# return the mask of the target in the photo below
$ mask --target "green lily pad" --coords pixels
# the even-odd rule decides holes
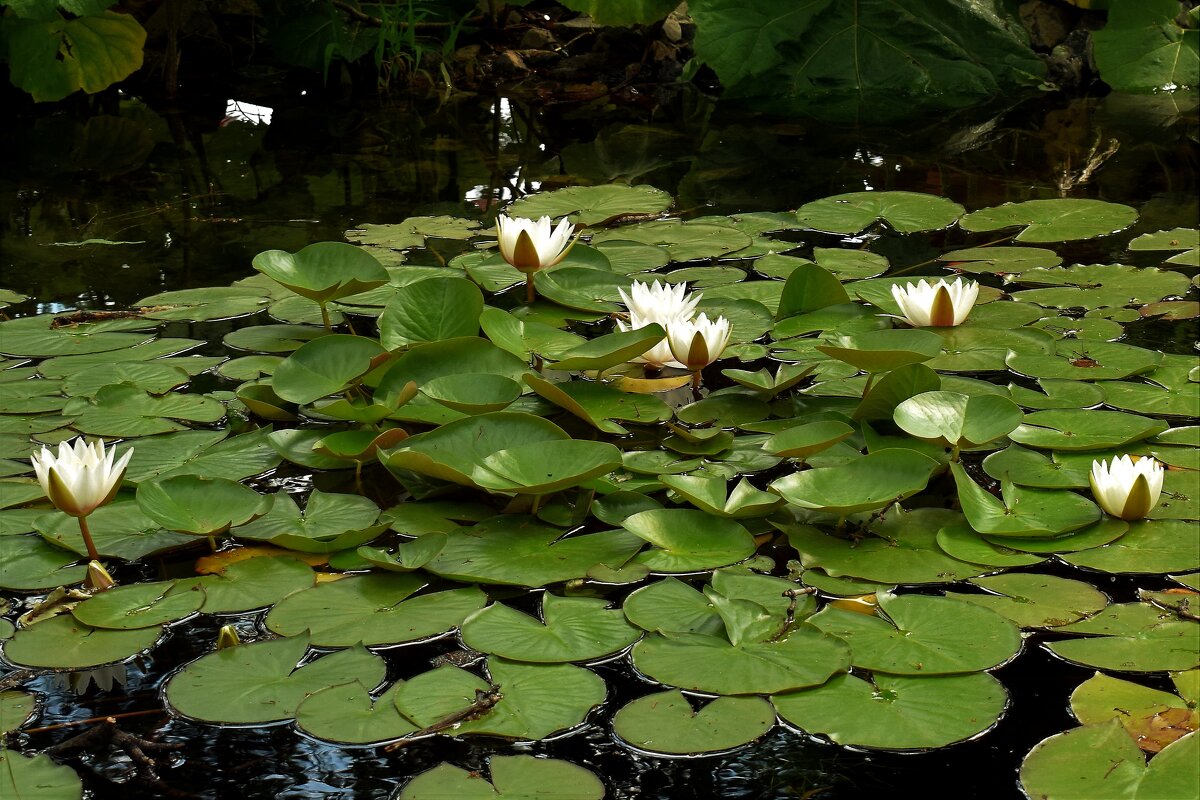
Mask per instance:
[[[421,393],[433,400],[452,409],[466,414],[491,412],[503,410],[521,395],[521,385],[506,376],[486,374],[463,374],[459,375],[448,375],[433,379],[420,388]]]
[[[126,630],[106,630],[88,627],[69,615],[59,615],[18,631],[4,646],[4,658],[14,666],[58,670],[84,670],[122,662],[151,649],[163,638],[163,627],[156,626]]]
[[[97,594],[75,606],[71,612],[80,623],[99,629],[126,630],[153,627],[183,619],[199,610],[205,602],[205,592],[197,581],[163,581],[118,586]]]
[[[853,460],[839,466],[811,469],[790,474],[773,482],[770,489],[782,495],[788,503],[804,508],[819,510],[841,515],[886,507],[924,489],[931,475],[939,466],[937,462],[916,451],[901,449],[884,449]]]
[[[476,734],[523,740],[545,739],[553,734],[579,725],[593,709],[606,700],[605,682],[593,672],[571,664],[523,664],[492,657],[486,662],[486,670],[492,685],[501,687],[502,696],[499,702],[480,717],[461,723],[455,730],[456,734]]]
[[[1031,243],[1054,242],[1092,238],[1117,232],[1133,224],[1137,218],[1136,210],[1128,206],[1091,199],[1070,198],[1064,199],[1030,200],[984,209],[967,214],[958,221],[963,229],[973,232],[990,231],[1019,226],[1025,229],[1015,236],[1016,241]]]
[[[377,259],[364,248],[338,242],[317,242],[294,253],[278,250],[271,250],[260,253],[253,258],[252,267],[297,294],[321,304],[369,290],[387,283],[390,277]]]
[[[1057,409],[1035,412],[1025,415],[1024,422],[1011,432],[1010,437],[1014,442],[1031,447],[1064,451],[1085,451],[1115,448],[1148,438],[1166,430],[1168,424],[1151,418],[1115,411]]]
[[[313,570],[301,560],[287,556],[272,557],[254,557],[228,564],[220,572],[202,577],[198,582],[204,588],[205,601],[201,611],[207,614],[236,614],[257,610],[271,606],[294,592],[312,587],[317,579]]]
[[[428,238],[459,240],[469,239],[480,232],[480,222],[449,216],[414,216],[394,224],[365,224],[345,232],[346,238],[361,245],[370,252],[376,249],[399,251],[425,246]]]
[[[1006,708],[1008,697],[1004,687],[988,673],[926,677],[901,676],[877,673],[868,681],[852,675],[836,675],[824,686],[773,696],[771,701],[783,719],[809,733],[823,735],[839,745],[894,750],[919,750],[942,747],[974,737],[994,725]]]
[[[1041,355],[1052,354],[1055,350],[1055,337],[1049,333],[1036,328],[1024,327],[1002,329],[980,326],[960,326],[932,329],[943,339],[943,352],[926,363],[928,367],[945,372],[973,372],[1002,371],[1006,369],[1006,359],[1010,353],[1017,353]]]
[[[1174,296],[1186,294],[1190,287],[1187,277],[1177,272],[1155,268],[1138,268],[1120,264],[1100,265],[1096,264],[1034,269],[1023,273],[1018,279],[1021,283],[1057,287],[1025,290],[1013,293],[1013,300],[1055,308],[1081,308],[1093,309],[1111,307],[1141,306]]]
[[[137,502],[143,513],[168,530],[207,536],[226,532],[230,527],[243,524],[266,513],[274,497],[262,497],[252,489],[234,481],[221,478],[205,478],[189,475],[183,475],[142,484],[137,491]]]
[[[1108,605],[1108,597],[1102,592],[1084,582],[1047,575],[1028,573],[1012,574],[973,578],[969,582],[994,594],[971,594],[955,592],[947,593],[948,597],[988,608],[1009,619],[1023,628],[1053,628],[1072,623],[1103,609]]]
[[[567,308],[600,313],[609,313],[621,310],[620,290],[628,290],[632,282],[631,278],[608,270],[581,266],[571,266],[565,263],[553,269],[541,270],[534,274],[534,284],[538,295]]]
[[[886,593],[878,595],[880,616],[871,616],[834,607],[827,608],[810,618],[810,623],[827,633],[846,641],[851,646],[853,666],[870,671],[904,675],[938,675],[983,671],[1003,664],[1021,652],[1022,640],[1018,627],[994,610],[953,599],[918,595],[895,595]]]
[[[1088,800],[1101,797],[1117,800],[1164,800],[1194,796],[1199,786],[1191,766],[1200,755],[1200,735],[1193,733],[1168,746],[1147,764],[1142,752],[1116,719],[1105,723],[1077,728],[1047,738],[1038,743],[1023,761],[1020,771],[1021,786],[1027,796],[1059,800]]]
[[[1089,470],[1063,464],[1054,460],[1052,456],[1029,450],[1014,444],[1003,450],[991,454],[984,459],[983,468],[989,476],[997,480],[1008,480],[1019,486],[1050,489],[1087,488],[1089,484]]]
[[[764,445],[764,449],[774,455],[786,458],[805,459],[809,456],[822,451],[854,435],[854,429],[842,422],[835,420],[826,420],[799,425],[785,430],[772,436]]]
[[[477,485],[493,491],[540,495],[563,490],[616,470],[621,466],[621,452],[613,444],[576,440],[561,440],[522,445],[499,450],[484,458],[472,473],[472,479]]]
[[[405,683],[400,680],[376,698],[358,681],[322,688],[301,701],[295,711],[297,728],[313,737],[343,745],[358,745],[381,744],[400,739],[418,731],[421,727],[400,713],[394,700]],[[461,712],[465,712],[470,706],[469,701],[464,700]]]
[[[103,387],[114,384],[129,383],[152,395],[162,395],[187,383],[189,379],[189,373],[174,364],[155,361],[127,361],[87,368],[71,374],[62,384],[62,391],[69,396],[96,397]],[[18,407],[13,407],[12,412],[23,411]]]
[[[1013,352],[1006,357],[1006,365],[1019,374],[1042,379],[1099,380],[1115,380],[1151,370],[1162,360],[1163,354],[1130,345],[1110,342],[1075,339],[1065,339],[1058,342],[1054,355]]]
[[[1087,569],[1119,574],[1158,574],[1170,572],[1184,572],[1200,568],[1200,542],[1195,535],[1195,522],[1180,520],[1145,520],[1130,523],[1128,533],[1117,540],[1104,546],[1059,556],[1064,562]]]
[[[737,483],[732,492],[728,492],[726,479],[718,476],[690,475],[663,475],[661,483],[701,510],[717,517],[741,518],[766,516],[783,501],[778,495],[756,489],[745,477]]]
[[[627,225],[599,232],[592,236],[592,244],[597,245],[618,240],[631,241],[664,248],[673,262],[683,262],[706,258],[717,258],[749,248],[753,240],[751,236],[726,226],[709,224],[701,222],[684,222],[677,220],[660,220]],[[749,282],[715,287],[706,294],[711,297],[719,296],[730,298],[744,295],[719,291],[750,286]]]
[[[88,516],[89,531],[97,551],[103,556],[135,561],[150,555],[196,543],[194,537],[162,529],[159,523],[142,513],[135,501],[122,500],[98,508]],[[47,541],[83,557],[87,556],[87,549],[82,537],[77,519],[61,512],[50,512],[37,518],[33,526]]]
[[[0,785],[5,786],[9,800],[79,800],[85,795],[82,780],[71,767],[57,763],[45,754],[28,756],[0,747]]]
[[[927,361],[939,354],[943,340],[936,334],[928,331],[915,329],[891,329],[834,337],[826,344],[818,344],[816,350],[870,373],[889,371],[908,365]]]
[[[1063,259],[1054,251],[1042,248],[1024,247],[992,246],[963,249],[945,253],[937,257],[939,261],[951,262],[947,265],[959,271],[974,273],[990,273],[1002,275],[1019,274],[1031,269],[1059,266]]]
[[[729,628],[727,623],[712,599],[713,593],[732,601],[747,601],[752,604],[751,612],[764,614],[771,622],[757,629],[767,633],[759,639],[767,639],[781,631],[786,623],[787,610],[791,607],[794,619],[804,619],[816,611],[816,602],[810,597],[790,598],[784,593],[796,589],[797,585],[787,580],[734,569],[715,571],[707,594],[675,578],[665,578],[635,590],[624,601],[623,610],[629,621],[648,631],[670,633],[696,633],[719,636]]]
[[[1018,406],[1006,398],[989,395],[973,396],[956,392],[934,391],[915,395],[897,405],[894,412],[894,420],[901,429],[918,438],[955,447],[970,447],[985,444],[1008,434],[1021,423],[1022,413]]]
[[[1035,555],[986,540],[971,528],[964,518],[940,529],[936,540],[939,547],[948,555],[959,560],[991,567],[1011,567],[1030,566],[1044,562],[1047,557]]]
[[[386,350],[394,350],[421,342],[434,342],[457,337],[475,336],[479,331],[479,317],[484,305],[483,296],[474,283],[463,278],[451,277],[436,277],[416,282],[397,289],[379,319],[380,340]]]
[[[0,537],[0,588],[18,591],[35,591],[70,585],[82,582],[86,576],[86,565],[75,566],[79,556],[49,545],[38,536],[10,536]]]
[[[1043,392],[1040,392],[1010,383],[1008,388],[1013,401],[1026,408],[1037,410],[1086,408],[1100,404],[1105,398],[1105,391],[1101,386],[1072,379],[1045,378],[1037,381]]]
[[[796,211],[798,220],[807,228],[834,233],[855,234],[865,230],[877,221],[885,221],[893,229],[901,233],[938,230],[949,227],[964,214],[965,209],[947,198],[926,194],[898,191],[871,191],[836,195],[807,203]]]
[[[973,529],[988,536],[1049,537],[1079,529],[1098,521],[1101,516],[1100,509],[1087,498],[1069,491],[1026,488],[1018,486],[1007,480],[1002,481],[1002,498],[997,498],[975,483],[960,464],[954,462],[951,466],[963,511]]]
[[[270,384],[280,397],[293,403],[306,404],[326,396],[340,392],[375,366],[376,360],[386,352],[375,340],[358,336],[336,334],[319,338],[306,343],[286,358],[276,367]]]
[[[1055,629],[1060,633],[1079,634],[1084,637],[1051,642],[1044,645],[1053,653],[1069,661],[1099,669],[1124,672],[1147,672],[1188,670],[1200,666],[1200,655],[1195,646],[1196,624],[1182,620],[1172,612],[1162,610],[1148,603],[1112,604],[1094,617]]]
[[[390,469],[405,470],[479,489],[473,475],[486,459],[494,453],[511,448],[558,441],[569,441],[568,435],[553,423],[529,414],[510,412],[494,412],[451,422],[431,432],[410,437],[395,448],[383,452],[380,459]]]
[[[295,636],[308,631],[313,645],[323,647],[349,647],[359,643],[368,646],[390,646],[438,636],[458,627],[467,616],[483,607],[487,599],[476,586],[413,596],[426,582],[410,574],[388,573],[372,573],[318,585],[290,595],[274,605],[265,620],[267,628],[283,636]]]
[[[235,330],[225,335],[222,342],[233,349],[263,353],[288,353],[296,350],[306,342],[331,334],[322,328],[301,325],[255,325]]]
[[[650,634],[633,647],[632,656],[634,667],[641,673],[661,683],[688,690],[727,695],[770,694],[823,684],[830,676],[849,669],[850,651],[844,642],[821,632],[807,623],[801,623],[779,641],[732,644],[724,637],[694,633]]]
[[[1102,517],[1098,522],[1065,534],[1050,537],[996,536],[983,538],[991,544],[1023,552],[1037,554],[1067,553],[1080,551],[1098,547],[1113,541],[1124,535],[1129,530],[1129,523],[1114,518]]]
[[[470,374],[496,374],[518,381],[529,369],[525,361],[481,338],[475,337],[463,337],[415,345],[393,361],[379,383],[375,398],[403,396],[409,383],[415,383],[418,388],[433,380],[447,375]]]
[[[76,416],[71,426],[77,431],[96,436],[129,437],[150,435],[185,430],[178,420],[206,423],[215,423],[225,416],[225,406],[212,398],[198,395],[173,393],[160,397],[153,396],[129,384],[118,384],[102,387],[94,399],[79,397],[73,398],[63,408],[65,414]]]
[[[103,353],[125,349],[147,342],[152,336],[144,333],[111,332],[93,325],[82,325],[74,327],[50,328],[51,315],[41,315],[21,318],[0,322],[0,354],[17,357],[51,357]]]
[[[267,514],[236,529],[232,534],[239,538],[267,541],[280,546],[304,552],[331,552],[361,545],[377,536],[387,526],[383,524],[375,525],[380,511],[372,500],[358,495],[327,493],[314,489],[309,496],[304,512],[287,493],[276,493],[272,507]]]
[[[495,584],[538,587],[584,577],[593,566],[600,564],[616,566],[625,564],[645,543],[633,534],[608,532],[564,537],[561,529],[546,526],[524,517],[511,516],[495,518],[449,534],[445,546],[435,559],[424,567],[426,571],[450,579]]]
[[[306,697],[330,686],[357,681],[365,686],[375,687],[383,680],[386,668],[383,660],[360,646],[334,653],[298,666],[309,646],[306,635],[243,644],[211,652],[188,664],[167,681],[163,689],[166,702],[173,711],[189,719],[215,724],[262,725],[290,720]]]
[[[153,479],[187,475],[240,480],[262,474],[278,466],[281,459],[269,440],[272,429],[265,427],[250,432],[226,438],[226,431],[184,431],[139,439],[125,475],[125,482],[139,484]]]
[[[959,513],[943,509],[922,508],[909,511],[893,508],[882,521],[871,526],[870,535],[857,542],[833,536],[807,525],[781,525],[790,545],[799,551],[804,568],[817,568],[834,577],[850,577],[889,585],[906,584],[943,583],[972,577],[988,571],[986,567],[952,558],[937,546],[937,532],[946,526],[961,519]]]
[[[492,756],[489,760],[490,779],[476,771],[468,771],[449,764],[442,764],[417,775],[406,784],[397,800],[439,800],[453,797],[462,800],[601,800],[605,795],[605,786],[591,771],[565,761],[523,755],[513,756]]]
[[[542,663],[576,662],[593,660],[614,654],[626,648],[639,638],[640,631],[628,623],[620,609],[609,609],[606,601],[600,599],[560,597],[547,592],[542,595],[541,621],[496,602],[469,617],[462,625],[461,637],[464,644],[473,649],[515,661]]]
[[[1200,713],[1188,706],[1189,700],[1178,695],[1109,676],[1097,672],[1073,691],[1070,698],[1072,714],[1084,725],[1097,725],[1116,719],[1139,744],[1155,744],[1159,750],[1167,743],[1183,735],[1188,727],[1194,731],[1200,724]],[[1161,715],[1179,719],[1181,723],[1164,730],[1156,730]],[[1172,676],[1178,688],[1186,683],[1188,673],[1176,673]],[[1167,735],[1166,743],[1162,741],[1163,734]]]
[[[685,696],[676,689],[636,698],[617,711],[613,718],[613,729],[616,736],[640,751],[659,756],[686,756],[702,753],[711,754],[732,749],[758,739],[774,726],[775,711],[768,701],[753,697],[719,697],[698,710],[694,709]]]
[[[739,562],[753,554],[756,548],[753,538],[745,527],[734,521],[711,516],[703,511],[687,509],[663,509],[644,511],[627,517],[622,524],[625,529],[654,546],[635,557],[635,561],[654,572],[669,573],[691,572],[719,567]]]
[[[575,186],[548,192],[540,192],[516,201],[507,208],[508,215],[536,219],[542,216],[557,218],[567,216],[573,223],[590,227],[598,227],[615,218],[627,215],[656,215],[667,210],[674,201],[670,194],[647,185],[630,186],[619,183],[595,186]]]
[[[910,364],[888,372],[872,385],[862,397],[862,401],[854,411],[853,416],[854,420],[891,420],[895,409],[901,402],[921,393],[935,391],[941,388],[941,380],[934,370],[923,364]]]

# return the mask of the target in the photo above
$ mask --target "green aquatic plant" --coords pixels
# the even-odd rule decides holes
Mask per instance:
[[[218,312],[244,315],[219,343],[239,358],[186,355],[204,342],[158,337],[159,315],[55,327],[42,317],[0,321],[0,467],[0,596],[29,607],[0,606],[0,646],[8,663],[35,673],[123,670],[135,660],[155,673],[173,671],[162,694],[168,712],[204,725],[289,726],[336,747],[391,745],[444,736],[530,741],[568,735],[604,719],[617,742],[655,758],[720,753],[758,741],[777,724],[852,747],[905,751],[944,747],[987,733],[1011,702],[997,670],[1022,656],[1026,636],[1060,659],[1108,672],[1189,674],[1198,664],[1194,605],[1200,554],[1192,529],[1200,519],[1200,430],[1189,419],[1200,391],[1198,360],[1117,339],[1140,325],[1125,313],[1196,291],[1183,266],[1073,265],[1054,250],[979,243],[971,230],[1021,229],[1033,241],[1105,236],[1162,258],[1194,240],[1175,230],[1167,243],[1113,234],[1133,221],[1125,207],[1079,199],[966,211],[947,199],[880,191],[820,199],[788,214],[605,224],[629,214],[663,214],[671,199],[645,187],[578,187],[526,197],[507,211],[570,217],[589,231],[558,263],[533,271],[536,300],[521,299],[521,273],[497,256],[470,250],[429,267],[405,260],[432,238],[485,246],[489,233],[470,221],[425,217],[348,232],[361,244],[323,243],[255,259],[261,272],[227,293],[168,295],[154,313],[207,325]],[[867,231],[866,244],[910,237],[945,245],[943,258],[896,268],[967,271],[978,278],[977,302],[950,327],[904,327],[903,275],[879,275],[889,260],[836,244]],[[113,482],[85,540],[51,490],[32,477],[40,448],[82,433],[123,437],[126,491]],[[490,783],[445,764],[411,779],[400,796],[418,798],[463,788],[519,793],[551,774],[584,780],[572,765],[494,756]],[[176,663],[151,663],[168,631],[241,614],[263,614],[258,633]],[[1050,764],[1079,745],[1121,755],[1130,748],[1091,710],[1083,733],[1038,745],[1022,772],[1026,787],[1057,791]],[[1122,767],[1121,797],[1141,797],[1134,784],[1173,786],[1191,741],[1185,735],[1140,769]],[[0,778],[69,785],[44,761],[3,750]],[[661,684],[611,708],[603,661]],[[83,554],[104,557],[125,585],[89,597]],[[1140,602],[1110,601],[1098,576],[1125,574],[1147,590]],[[36,713],[25,691],[0,699],[6,726],[21,730]],[[388,669],[415,644],[453,660],[404,670]],[[259,324],[281,302],[303,310],[298,322]],[[1091,760],[1079,757],[1079,781],[1099,781]],[[154,559],[169,567],[161,576],[130,567]],[[799,229],[828,248],[785,239]]]

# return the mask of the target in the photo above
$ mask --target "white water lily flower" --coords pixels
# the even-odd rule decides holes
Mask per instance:
[[[915,327],[948,327],[958,325],[965,321],[978,297],[980,285],[974,281],[965,281],[958,277],[952,284],[940,279],[932,285],[923,279],[916,284],[908,283],[902,288],[897,284],[891,287],[892,294],[907,321]]]
[[[77,437],[73,446],[66,442],[60,443],[57,457],[45,446],[39,454],[34,454],[30,460],[43,490],[51,501],[59,510],[76,517],[85,517],[98,507],[110,501],[119,488],[133,449],[129,448],[120,459],[114,463],[115,448],[106,451],[103,439],[87,444],[83,437]]]
[[[656,280],[651,284],[636,280],[632,283],[628,295],[624,289],[618,289],[621,298],[630,311],[631,317],[642,320],[644,324],[657,323],[665,327],[678,319],[690,320],[694,316],[696,306],[702,298],[702,293],[688,293],[686,281],[674,285]]]
[[[697,373],[702,369],[720,358],[728,344],[731,334],[730,322],[725,317],[719,317],[715,320],[710,320],[702,313],[693,320],[676,320],[667,327],[667,338],[672,354],[685,368]]]
[[[644,363],[656,368],[669,367],[684,368],[684,365],[676,361],[671,351],[669,341],[665,337],[640,356],[634,357],[631,361],[639,363]],[[659,321],[643,319],[636,314],[632,314],[628,323],[618,319],[616,324],[620,332],[625,332],[635,330],[645,327]]]
[[[554,228],[550,217],[544,216],[535,222],[530,219],[500,215],[497,219],[497,233],[501,254],[508,263],[526,275],[561,262],[569,250],[574,226],[565,218]]]
[[[1163,464],[1152,458],[1144,457],[1135,461],[1126,455],[1112,459],[1111,464],[1102,460],[1094,460],[1089,478],[1094,498],[1107,514],[1129,521],[1142,519],[1156,506],[1162,490],[1164,475]]]

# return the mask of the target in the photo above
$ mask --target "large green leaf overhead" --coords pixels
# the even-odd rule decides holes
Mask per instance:
[[[729,93],[742,96],[857,96],[896,94],[911,96],[976,96],[994,94],[1003,87],[1037,82],[1044,70],[1017,27],[1002,18],[990,2],[961,3],[950,0],[919,0],[898,4],[884,0],[770,0],[748,4],[734,0],[702,0],[688,5],[697,25],[696,54],[715,70]]]
[[[59,100],[81,89],[89,94],[98,92],[127,77],[141,66],[146,32],[131,15],[105,11],[100,13],[83,15],[73,19],[65,19],[56,14],[49,21],[33,20],[13,20],[7,31],[9,68],[12,83],[30,93],[38,102]]]

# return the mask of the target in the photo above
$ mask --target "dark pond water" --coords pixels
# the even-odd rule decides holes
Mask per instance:
[[[269,248],[295,250],[365,222],[396,222],[415,214],[476,215],[530,191],[577,182],[644,181],[676,194],[683,215],[791,209],[809,200],[845,191],[900,189],[947,195],[971,209],[1032,198],[1095,197],[1137,206],[1139,232],[1197,224],[1197,105],[1171,97],[1075,99],[1032,96],[1002,107],[918,121],[904,127],[841,126],[757,118],[684,94],[652,113],[596,106],[530,109],[501,99],[467,99],[436,107],[358,107],[290,89],[253,100],[274,109],[269,125],[229,120],[223,98],[196,107],[150,109],[133,100],[100,104],[90,113],[29,115],[0,131],[0,262],[4,286],[33,298],[7,311],[18,314],[122,307],[160,290],[225,284],[250,274],[250,257]],[[995,673],[1012,694],[1013,705],[994,731],[976,741],[931,753],[909,755],[853,752],[777,728],[763,741],[729,756],[673,761],[639,757],[616,745],[603,725],[528,749],[585,765],[604,777],[614,798],[854,798],[883,794],[935,798],[1018,798],[1016,766],[1036,741],[1072,726],[1066,697],[1091,671],[1062,663],[1040,648],[1035,635],[1019,660]],[[167,784],[196,797],[384,798],[413,774],[445,761],[478,769],[491,752],[512,753],[512,745],[435,739],[391,753],[333,747],[300,738],[291,729],[219,730],[153,715],[125,718],[124,729],[187,744],[171,767],[160,770]],[[217,632],[214,622],[178,626],[144,673],[133,669],[125,691],[77,698],[41,680],[29,687],[46,693],[41,725],[154,708],[164,672],[209,650]],[[161,792],[124,783],[130,765],[122,756],[92,761],[82,772],[95,797],[161,797]],[[1173,352],[1189,352],[1196,335],[1192,324],[1141,323],[1130,327],[1135,342]],[[420,673],[450,643],[433,643],[388,653],[392,676]],[[609,685],[611,709],[646,691],[634,678],[611,666],[599,668]],[[897,240],[873,246],[901,269],[934,256]],[[1070,255],[1079,264],[1116,261],[1104,241],[1074,245]],[[1096,582],[1117,601],[1134,600],[1135,582],[1103,576]],[[226,325],[173,325],[167,334],[219,339]],[[59,729],[21,740],[40,750],[77,732]],[[1164,582],[1151,578],[1135,585],[1157,589]],[[237,623],[252,636],[254,619]]]

